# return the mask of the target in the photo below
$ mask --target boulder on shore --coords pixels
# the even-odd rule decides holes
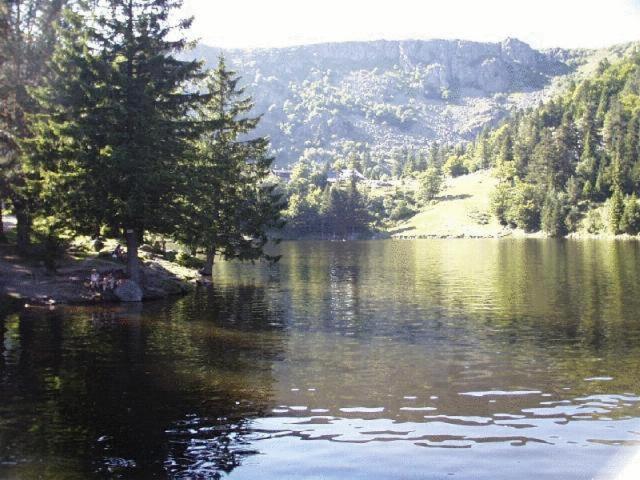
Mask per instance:
[[[125,280],[118,286],[114,289],[114,293],[117,298],[122,302],[141,302],[143,297],[143,292],[139,285],[135,282],[131,280]]]

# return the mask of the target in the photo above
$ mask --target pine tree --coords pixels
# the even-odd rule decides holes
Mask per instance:
[[[178,235],[186,244],[205,250],[207,261],[202,271],[203,275],[211,275],[215,255],[220,254],[227,258],[236,258],[242,260],[254,260],[260,258],[275,259],[263,252],[271,230],[280,226],[280,211],[283,207],[274,186],[266,183],[273,159],[268,154],[268,140],[262,137],[246,138],[257,126],[260,118],[247,116],[253,108],[252,98],[244,96],[244,89],[239,87],[239,77],[226,67],[224,59],[220,58],[218,66],[207,81],[207,102],[200,110],[201,121],[212,126],[196,141],[195,158],[195,167],[192,173],[194,179],[185,192],[185,227]],[[302,195],[306,195],[311,185],[307,185]],[[308,165],[306,177],[310,176],[310,165]]]
[[[32,219],[37,203],[37,194],[32,187],[33,168],[28,154],[23,145],[32,135],[30,116],[37,112],[38,106],[32,94],[33,90],[38,87],[48,74],[48,63],[56,42],[55,25],[66,2],[65,0],[3,0],[0,4],[0,181],[4,186],[4,197],[11,200],[17,219],[17,245],[19,250],[24,251],[29,247]]]
[[[542,229],[552,237],[561,237],[567,234],[567,229],[565,220],[568,212],[568,207],[563,196],[554,191],[550,191],[547,195],[542,208],[541,219]]]
[[[620,226],[621,221],[624,211],[624,200],[621,192],[619,188],[615,188],[610,200],[609,209],[609,227],[612,233],[617,234],[622,233]]]
[[[138,246],[145,232],[172,233],[176,223],[174,204],[181,173],[179,167],[192,140],[203,127],[189,116],[202,98],[192,90],[192,84],[201,77],[200,63],[193,61],[182,61],[173,56],[189,46],[181,33],[190,26],[190,20],[176,21],[172,15],[181,5],[181,0],[94,0],[91,10],[79,9],[67,16],[67,24],[61,32],[61,46],[53,58],[53,75],[40,93],[41,104],[47,114],[39,116],[38,135],[35,143],[43,176],[42,188],[53,208],[79,232],[95,233],[103,224],[118,229],[127,237],[127,272],[134,281],[140,282]]]

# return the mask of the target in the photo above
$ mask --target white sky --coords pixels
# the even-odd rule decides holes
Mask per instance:
[[[211,46],[248,48],[285,46],[332,41],[385,39],[391,40],[404,39],[456,38],[481,41],[499,41],[509,36],[516,37],[538,48],[553,47],[601,47],[633,40],[640,40],[640,0],[185,0],[184,13],[195,17],[192,36]]]

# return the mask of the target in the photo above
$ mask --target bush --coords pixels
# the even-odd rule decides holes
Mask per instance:
[[[452,177],[457,177],[469,173],[467,166],[465,165],[463,157],[456,155],[451,155],[446,161],[444,165],[444,170],[446,174]]]
[[[536,231],[540,229],[540,214],[542,201],[540,191],[533,185],[522,182],[516,184],[513,190],[512,202],[507,212],[507,219],[510,224],[514,224],[525,231],[530,232]]]
[[[622,233],[621,226],[621,222],[625,207],[623,198],[622,194],[618,188],[616,188],[613,193],[608,203],[609,227],[612,233],[617,234]]]
[[[598,234],[604,230],[604,223],[601,215],[598,210],[590,210],[587,214],[584,220],[585,227],[589,233],[594,234]]]
[[[500,224],[505,225],[509,224],[507,213],[511,204],[512,189],[506,184],[500,183],[490,195],[490,200],[491,210],[498,220]]]
[[[629,196],[625,202],[624,209],[619,226],[620,231],[632,235],[637,235],[640,231],[640,207],[638,204],[638,200],[635,194]]]
[[[52,227],[43,232],[38,231],[34,232],[37,239],[37,244],[32,248],[31,257],[42,262],[48,272],[53,273],[56,271],[57,261],[63,257],[68,246],[68,240],[59,236],[56,230]]]
[[[180,265],[186,268],[196,269],[204,267],[204,261],[194,256],[192,256],[185,252],[181,252],[176,255],[176,262]]]
[[[565,225],[568,233],[575,232],[578,230],[582,216],[582,215],[578,207],[573,206],[569,210],[565,219]]]
[[[419,185],[418,198],[424,203],[426,203],[434,198],[441,191],[443,182],[442,176],[438,168],[434,166],[430,166],[422,173],[418,176]]]
[[[402,220],[408,218],[412,216],[416,213],[405,201],[400,201],[392,210],[389,218],[393,221],[397,221]]]
[[[176,261],[177,256],[177,252],[173,250],[167,250],[163,255],[164,258],[169,261]]]

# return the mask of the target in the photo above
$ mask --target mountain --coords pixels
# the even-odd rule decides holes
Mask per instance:
[[[498,44],[456,40],[344,42],[273,49],[227,50],[200,45],[191,54],[213,67],[222,53],[227,61],[242,76],[248,92],[256,101],[256,112],[264,115],[258,133],[270,136],[277,164],[281,166],[293,163],[303,155],[319,161],[347,155],[354,151],[368,150],[373,157],[388,158],[400,149],[415,150],[424,148],[434,141],[450,143],[471,140],[484,127],[494,125],[515,109],[532,107],[549,98],[570,78],[595,67],[598,59],[625,54],[629,45],[600,51],[558,49],[538,51],[518,39],[509,38]]]

